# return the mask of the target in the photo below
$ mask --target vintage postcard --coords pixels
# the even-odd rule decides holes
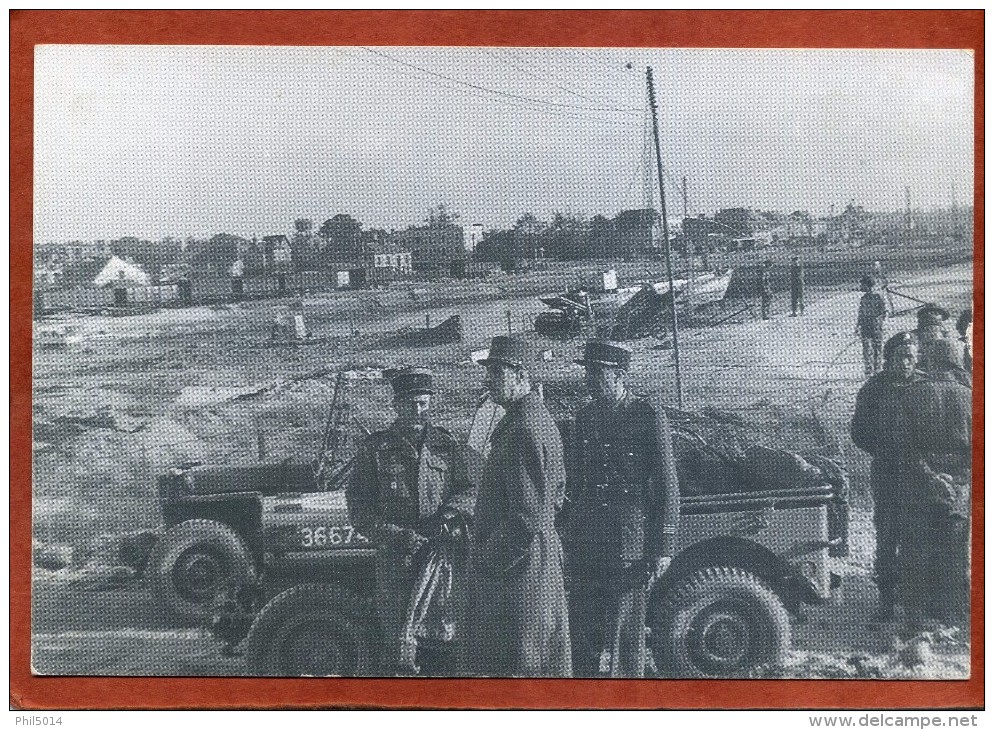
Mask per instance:
[[[983,369],[973,321],[980,212],[976,207],[977,52],[970,38],[946,47],[755,47],[634,42],[384,42],[318,42],[220,44],[189,35],[141,43],[43,41],[33,45],[30,271],[30,484],[30,629],[30,681],[109,681],[128,689],[130,678],[263,678],[244,694],[208,705],[422,704],[362,694],[370,678],[390,678],[414,697],[419,683],[439,689],[438,706],[503,704],[491,678],[527,679],[546,707],[602,704],[549,698],[551,679],[630,680],[654,707],[689,706],[693,682],[753,679],[759,706],[823,706],[826,688],[897,679],[939,705],[969,705],[977,680],[979,601],[970,598],[978,535],[974,368]],[[285,700],[266,700],[302,678],[328,678]],[[120,706],[145,707],[141,694],[121,694]],[[786,688],[805,679],[813,700]]]

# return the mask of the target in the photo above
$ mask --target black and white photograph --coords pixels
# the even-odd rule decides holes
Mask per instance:
[[[31,671],[38,676],[694,679],[967,680],[971,673],[975,80],[973,51],[950,49],[140,45],[54,44],[34,46],[31,464]]]

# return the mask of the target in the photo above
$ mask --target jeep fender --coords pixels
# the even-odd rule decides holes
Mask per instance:
[[[650,601],[655,604],[683,580],[701,570],[711,567],[740,568],[764,580],[780,597],[784,604],[791,613],[798,614],[802,603],[817,604],[824,601],[811,584],[788,562],[763,546],[751,541],[735,537],[720,537],[694,544],[680,552],[673,560],[665,574],[654,584]]]

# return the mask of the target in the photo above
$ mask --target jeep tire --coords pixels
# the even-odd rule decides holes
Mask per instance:
[[[371,672],[377,647],[369,614],[355,595],[340,586],[332,584],[304,584],[289,589],[278,595],[264,607],[254,621],[247,640],[245,656],[249,671],[254,675],[280,677],[303,676],[364,676]]]
[[[766,667],[783,665],[791,644],[790,618],[781,599],[766,583],[748,571],[732,567],[711,567],[694,573],[667,593],[650,618],[651,648],[657,669],[665,676],[678,677],[717,678],[754,676]]]
[[[228,526],[212,520],[192,519],[178,524],[166,531],[153,550],[150,559],[150,573],[159,602],[178,617],[190,621],[201,621],[207,618],[215,600],[230,586],[254,581],[255,571],[254,562],[243,540]]]

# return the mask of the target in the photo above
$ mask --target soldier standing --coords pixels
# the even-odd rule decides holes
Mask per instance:
[[[573,436],[567,540],[571,582],[571,617],[575,665],[577,676],[644,677],[646,658],[645,626],[648,576],[661,577],[675,553],[679,510],[679,489],[669,423],[662,409],[629,393],[624,382],[632,351],[616,342],[588,341],[583,359],[578,362],[586,367],[586,386],[593,399],[577,416]]]
[[[244,263],[242,259],[238,257],[233,263],[229,271],[231,278],[231,287],[232,301],[237,302],[242,301],[244,294],[244,285],[243,281],[244,271]]]
[[[864,374],[867,379],[880,371],[884,324],[887,314],[886,303],[881,295],[875,291],[876,281],[873,277],[866,275],[861,278],[860,287],[864,293],[860,300],[855,331],[862,341],[864,368]]]
[[[956,328],[961,340],[964,344],[963,353],[964,370],[972,375],[973,351],[972,335],[973,313],[973,306],[972,304],[966,309],[964,309],[957,320]]]
[[[909,458],[909,434],[903,411],[903,402],[911,385],[921,379],[922,375],[915,368],[918,350],[916,338],[907,332],[891,336],[884,348],[884,370],[870,378],[859,391],[850,430],[853,443],[872,456],[870,479],[874,513],[873,518],[876,534],[875,575],[879,594],[878,621],[889,621],[894,618],[898,577],[898,559],[901,509],[908,498]]]
[[[920,308],[916,314],[917,326],[913,333],[917,337],[921,359],[920,369],[927,371],[932,370],[930,359],[931,348],[929,343],[935,340],[946,339],[948,335],[946,324],[950,317],[950,313],[944,308],[933,303],[929,303]]]
[[[526,342],[516,337],[494,337],[487,358],[480,362],[487,368],[485,383],[493,401],[507,410],[491,435],[479,496],[472,547],[475,586],[471,608],[472,647],[480,674],[501,677],[570,677],[572,669],[562,547],[555,525],[555,517],[563,502],[566,484],[561,435],[540,396],[533,391],[527,364],[535,358]]]
[[[970,574],[970,536],[972,465],[972,389],[963,369],[960,348],[954,339],[926,340],[931,370],[909,388],[905,404],[913,464],[910,492],[902,512],[902,548],[899,555],[910,633],[921,631],[932,621],[965,627],[969,624]]]
[[[800,313],[803,317],[804,311],[804,268],[798,256],[793,256],[791,262],[790,276],[791,290],[791,304],[792,312],[791,316],[795,317]]]
[[[758,281],[758,291],[761,301],[761,311],[763,320],[770,320],[770,308],[772,301],[773,292],[772,287],[772,268],[773,264],[771,260],[766,260],[761,270]]]
[[[415,554],[430,538],[445,528],[456,532],[473,514],[475,495],[462,445],[446,430],[432,424],[430,419],[431,405],[434,390],[432,372],[419,368],[406,368],[390,373],[396,419],[388,428],[368,435],[359,450],[346,494],[350,516],[354,525],[378,545],[376,557],[377,605],[384,636],[384,669],[408,673],[410,666],[401,666],[403,629],[418,570]]]

